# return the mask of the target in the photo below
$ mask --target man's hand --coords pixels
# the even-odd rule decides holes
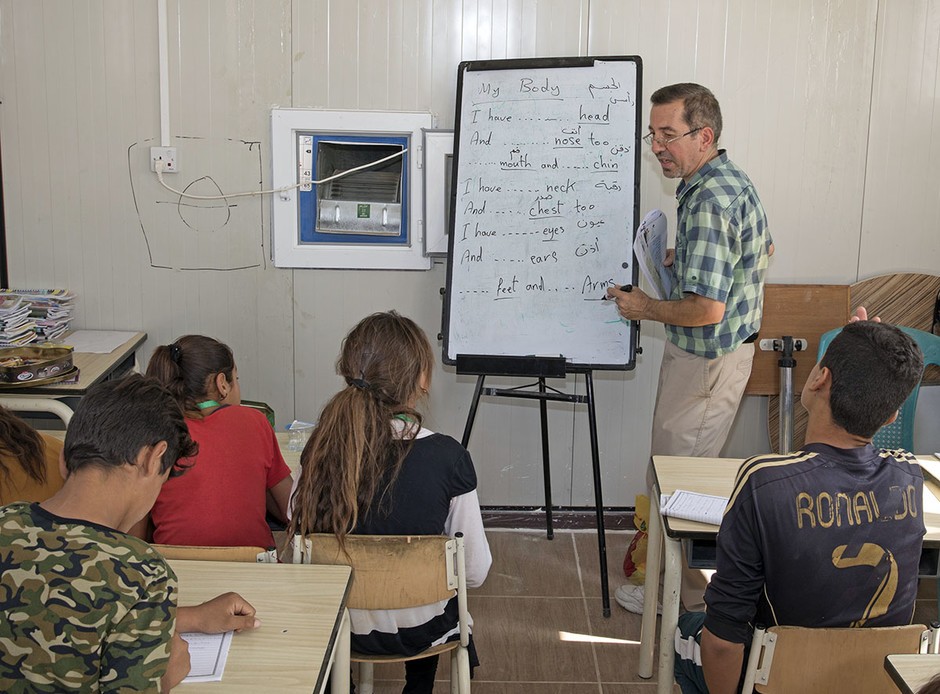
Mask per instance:
[[[667,248],[663,262],[663,267],[670,267],[674,264],[675,254],[675,248]]]
[[[644,320],[648,317],[648,310],[652,300],[647,294],[637,287],[633,287],[630,292],[622,291],[617,287],[608,287],[607,294],[609,298],[615,300],[617,305],[619,314],[625,319],[630,320]]]
[[[170,652],[167,670],[162,679],[161,691],[166,692],[177,685],[189,674],[191,666],[188,644],[180,635],[177,630],[171,638],[170,645]]]
[[[184,632],[219,633],[230,631],[240,631],[247,629],[257,628],[262,623],[255,617],[256,609],[237,593],[229,592],[196,606],[178,608],[177,621],[177,631]]]
[[[671,325],[691,327],[715,324],[723,320],[726,304],[688,292],[681,300],[662,301],[653,299],[640,289],[634,286],[630,292],[621,291],[618,287],[607,287],[607,297],[615,301],[620,315],[626,320],[651,320]]]
[[[881,322],[880,317],[876,316],[870,319],[868,318],[867,309],[861,306],[856,309],[856,310],[854,315],[849,319],[849,323],[853,323],[859,321],[870,320],[874,322]]]

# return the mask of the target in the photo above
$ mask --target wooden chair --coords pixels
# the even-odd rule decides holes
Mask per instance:
[[[470,690],[469,643],[469,618],[467,607],[464,541],[461,533],[455,538],[444,536],[382,536],[346,535],[344,552],[333,534],[310,534],[302,544],[299,537],[294,537],[294,563],[304,563],[352,566],[353,578],[347,603],[350,609],[375,610],[400,609],[430,604],[450,599],[456,594],[458,601],[460,638],[428,649],[414,656],[378,656],[351,652],[351,661],[360,663],[358,692],[369,694],[373,691],[373,667],[375,663],[402,662],[451,652],[451,693],[469,694]]]
[[[896,627],[851,628],[813,628],[781,626],[755,630],[747,665],[742,692],[756,691],[769,694],[798,692],[871,694],[898,691],[883,666],[887,654],[915,653],[926,651],[931,644],[931,632],[925,626],[916,624]]]
[[[166,559],[242,562],[267,563],[276,563],[275,554],[261,547],[249,546],[192,546],[157,544],[152,544]]]

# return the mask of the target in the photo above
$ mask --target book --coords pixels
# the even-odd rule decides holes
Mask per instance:
[[[662,515],[716,525],[720,525],[728,502],[728,498],[683,490],[676,490],[662,506]]]

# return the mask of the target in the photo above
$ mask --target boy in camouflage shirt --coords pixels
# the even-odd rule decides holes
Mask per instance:
[[[199,606],[176,609],[177,583],[172,569],[151,545],[124,533],[149,511],[165,479],[185,470],[185,460],[197,451],[173,395],[154,380],[134,375],[94,387],[80,404],[68,428],[61,465],[65,484],[57,494],[40,504],[14,503],[0,510],[0,692],[124,691],[163,692],[178,683],[189,671],[188,649],[178,633],[189,631],[212,633],[259,626],[253,607],[232,592]]]

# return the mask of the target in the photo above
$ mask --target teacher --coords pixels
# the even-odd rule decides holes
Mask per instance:
[[[751,371],[756,336],[761,322],[764,279],[773,245],[763,207],[751,180],[717,145],[723,128],[719,103],[710,90],[695,83],[682,83],[663,87],[652,94],[648,133],[644,138],[661,165],[664,177],[682,179],[675,193],[678,201],[676,247],[668,251],[663,265],[672,267],[675,281],[671,296],[666,300],[655,300],[636,287],[628,293],[611,286],[606,292],[616,301],[620,315],[627,320],[652,320],[664,323],[666,339],[653,418],[651,454],[718,457],[730,430]],[[689,606],[685,589],[682,601],[689,610],[700,604],[700,597]]]

